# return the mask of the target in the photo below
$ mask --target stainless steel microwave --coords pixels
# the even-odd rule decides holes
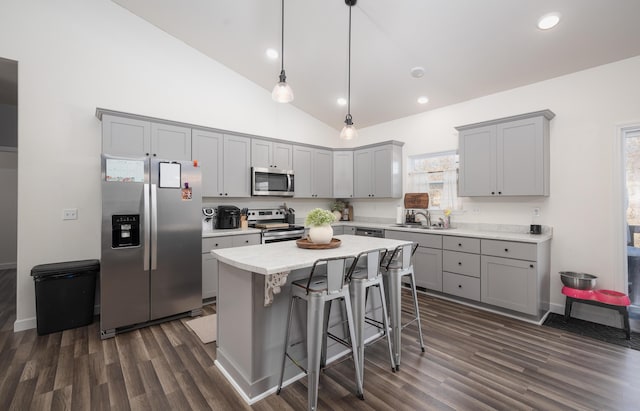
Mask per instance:
[[[292,197],[294,194],[294,174],[293,170],[279,170],[267,168],[252,167],[252,181],[252,196],[275,196]]]

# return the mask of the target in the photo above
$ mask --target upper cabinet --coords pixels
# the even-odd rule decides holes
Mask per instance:
[[[527,196],[532,195],[549,196],[549,122],[555,115],[549,109],[517,116],[464,126],[456,127],[459,132],[459,196]]]
[[[354,165],[353,172],[354,188],[353,190],[355,198],[399,198],[402,194],[402,143],[392,142],[360,149],[354,151]]]
[[[332,189],[333,183],[333,158],[332,151],[303,146],[299,146],[293,145],[293,161],[295,197],[300,198],[329,198],[333,197]]]
[[[253,138],[251,140],[251,166],[283,170],[293,170],[293,146],[289,144]]]
[[[191,160],[192,146],[191,129],[178,126],[104,114],[102,118],[102,152],[106,154],[139,157],[148,156],[171,160]]]
[[[354,185],[353,181],[353,169],[354,165],[353,160],[353,151],[335,151],[333,154],[333,196],[337,198],[352,198]]]
[[[251,139],[246,137],[218,133],[204,130],[193,129],[193,158],[198,160],[202,176],[202,192],[204,197],[250,197],[250,155]]]

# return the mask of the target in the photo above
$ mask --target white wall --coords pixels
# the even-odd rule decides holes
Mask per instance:
[[[465,214],[453,216],[453,221],[499,223],[529,225],[531,221],[533,207],[541,207],[540,223],[554,228],[551,252],[551,295],[555,310],[560,310],[564,304],[558,272],[564,270],[581,271],[599,275],[598,287],[627,292],[624,282],[624,263],[621,252],[624,242],[624,234],[620,228],[622,215],[620,182],[617,125],[640,122],[640,56],[626,60],[473,100],[361,130],[361,141],[371,142],[395,139],[406,142],[404,149],[405,156],[423,153],[457,149],[457,133],[454,127],[548,108],[557,115],[550,123],[551,191],[550,197],[464,199]],[[395,218],[394,205],[400,205],[402,201],[353,201],[356,215]],[[479,213],[472,213],[472,209],[480,209]]]
[[[338,132],[293,107],[272,102],[270,93],[149,24],[108,0],[85,0],[37,1],[3,0],[0,6],[0,56],[18,61],[19,96],[19,157],[17,297],[17,318],[14,330],[35,327],[34,289],[30,271],[34,265],[51,262],[100,258],[100,194],[99,185],[101,140],[100,123],[93,114],[98,107],[248,133],[330,146],[337,144]],[[62,221],[62,208],[79,208],[79,219],[74,221]]]
[[[0,269],[16,268],[17,246],[17,170],[18,162],[17,152],[0,151],[0,191],[2,194],[0,196]]]

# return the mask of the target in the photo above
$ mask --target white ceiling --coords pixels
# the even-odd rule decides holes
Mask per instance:
[[[355,125],[360,128],[630,57],[640,55],[640,0],[436,0],[360,0],[353,10],[351,111]],[[273,89],[278,77],[281,62],[267,60],[265,50],[270,47],[280,50],[280,0],[112,0],[132,12],[268,90]],[[347,94],[347,60],[348,8],[343,0],[287,0],[285,4],[285,66],[287,78],[295,93],[294,105],[336,129],[341,129],[347,108],[337,106],[336,99]],[[542,32],[535,26],[539,16],[550,12],[560,12],[563,18],[557,28]],[[410,76],[410,68],[422,65],[426,71],[424,77],[417,79]],[[416,99],[423,94],[431,100],[425,105],[417,104]]]

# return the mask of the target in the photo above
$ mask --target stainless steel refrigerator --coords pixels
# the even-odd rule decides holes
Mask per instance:
[[[102,339],[112,337],[117,332],[181,314],[200,314],[202,306],[201,241],[201,171],[190,161],[174,161],[151,158],[128,158],[116,156],[102,155],[102,222],[100,290],[100,318]]]

